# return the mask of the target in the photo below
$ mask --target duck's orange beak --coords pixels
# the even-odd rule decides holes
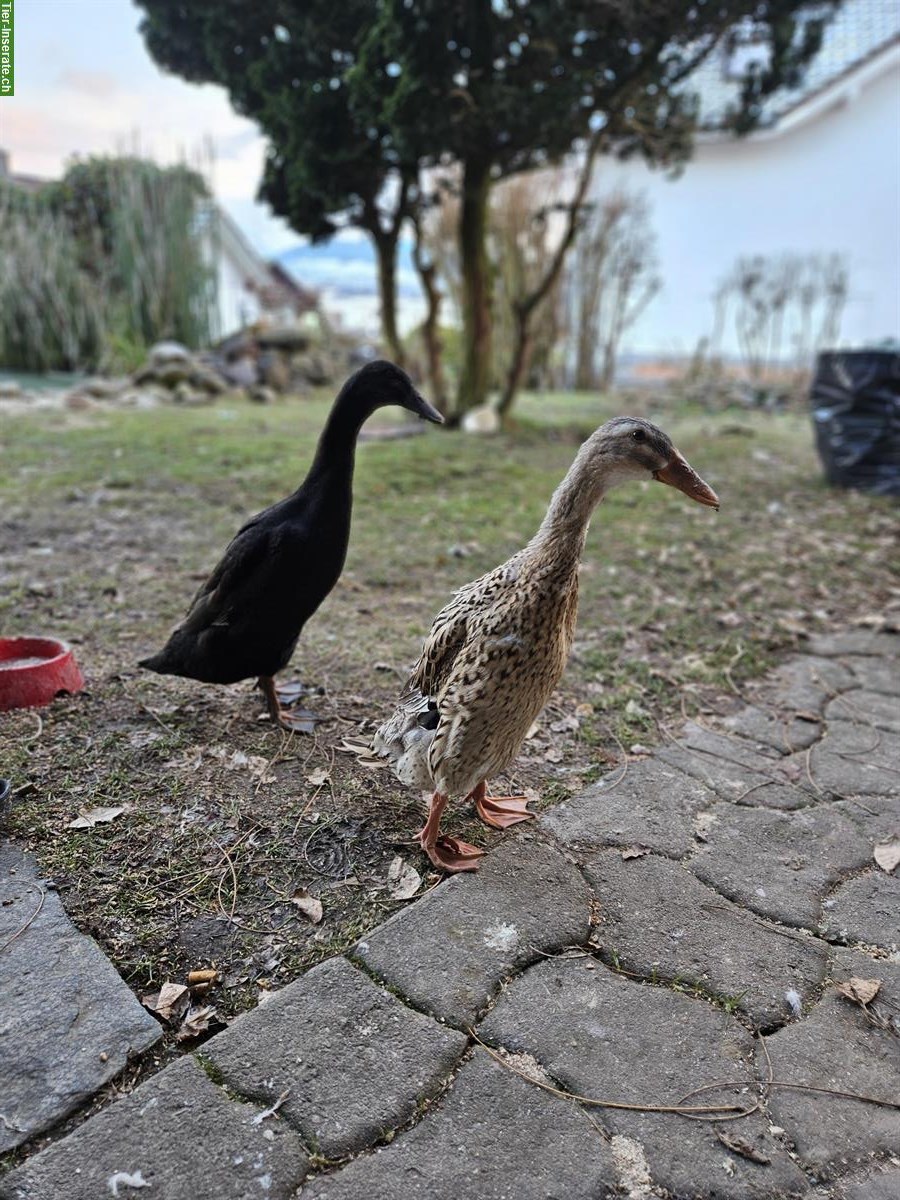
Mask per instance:
[[[719,508],[719,500],[716,494],[697,474],[679,451],[673,449],[673,455],[668,464],[653,474],[655,479],[678,489],[695,501],[704,505]]]

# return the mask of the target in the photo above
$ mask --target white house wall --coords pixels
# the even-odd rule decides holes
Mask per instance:
[[[838,252],[847,257],[850,293],[841,326],[842,344],[855,345],[900,336],[900,67],[880,76],[843,105],[780,135],[701,144],[680,178],[673,181],[637,162],[600,161],[594,190],[601,195],[621,186],[647,194],[658,241],[663,288],[624,340],[625,351],[691,355],[700,338],[712,332],[714,291],[739,255]],[[731,327],[721,345],[726,354],[738,351]]]
[[[257,295],[248,290],[244,273],[231,257],[224,253],[220,253],[217,263],[217,304],[220,336],[227,336],[259,318],[261,314],[261,307]]]

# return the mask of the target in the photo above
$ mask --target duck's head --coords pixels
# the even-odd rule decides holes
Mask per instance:
[[[718,508],[719,500],[715,492],[697,474],[663,431],[650,422],[639,418],[622,416],[608,421],[595,433],[596,449],[603,461],[610,485],[649,478],[673,486],[700,504]]]
[[[405,371],[391,362],[384,360],[375,360],[362,367],[349,379],[342,390],[341,400],[346,404],[358,404],[372,412],[378,408],[390,405],[397,405],[427,420],[441,424],[445,418],[418,391]]]

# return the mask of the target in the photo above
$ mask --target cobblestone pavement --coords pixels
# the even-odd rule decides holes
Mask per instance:
[[[900,1200],[900,872],[877,865],[873,850],[900,838],[900,637],[855,631],[817,639],[752,689],[746,708],[724,719],[687,724],[679,740],[611,775],[504,842],[474,876],[452,878],[375,930],[347,956],[321,964],[219,1034],[0,1179],[3,1200],[96,1200],[108,1196],[203,1200],[297,1197],[307,1200],[471,1200],[629,1197],[633,1200]],[[12,945],[3,945],[35,905],[33,867],[0,857],[0,1075],[23,1080],[0,1094],[0,1147],[47,1128],[153,1040],[154,1032],[95,947],[67,928],[54,896]],[[28,1060],[26,991],[10,985],[11,972],[39,971],[51,990],[47,1066]],[[111,998],[106,1023],[96,1021],[96,993]],[[619,1102],[620,1107],[583,1105],[565,1094]],[[713,1113],[653,1112],[653,1108],[712,1107]]]

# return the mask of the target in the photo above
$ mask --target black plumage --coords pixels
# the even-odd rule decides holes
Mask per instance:
[[[297,491],[250,519],[232,539],[221,559],[197,593],[186,616],[159,653],[141,661],[140,665],[158,673],[184,676],[206,682],[225,684],[256,677],[264,692],[273,718],[289,729],[292,719],[279,706],[272,677],[288,664],[305,623],[331,591],[342,572],[349,540],[355,443],[362,424],[377,408],[395,404],[436,423],[443,418],[416,390],[406,373],[391,363],[376,360],[357,371],[341,389],[322,432],[311,468]]]

